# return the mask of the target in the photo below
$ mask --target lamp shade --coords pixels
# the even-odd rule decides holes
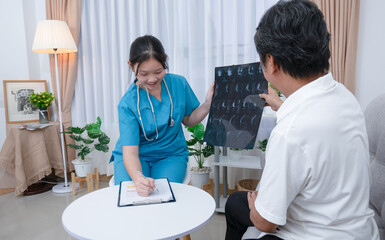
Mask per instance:
[[[46,20],[38,22],[35,34],[32,50],[33,52],[42,53],[54,54],[55,53],[66,53],[77,52],[77,48],[71,33],[66,22],[57,20]]]

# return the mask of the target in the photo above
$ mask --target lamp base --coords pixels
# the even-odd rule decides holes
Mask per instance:
[[[71,182],[68,182],[66,186],[64,182],[62,183],[60,183],[54,186],[53,185],[52,192],[57,193],[67,193],[72,192],[72,186]]]

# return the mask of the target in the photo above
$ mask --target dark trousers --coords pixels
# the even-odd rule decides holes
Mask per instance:
[[[226,222],[227,226],[225,240],[240,240],[246,231],[249,226],[254,226],[250,219],[250,210],[248,204],[247,195],[247,191],[238,191],[231,194],[227,200],[225,207]],[[282,239],[272,235],[266,235],[259,240],[277,240]]]

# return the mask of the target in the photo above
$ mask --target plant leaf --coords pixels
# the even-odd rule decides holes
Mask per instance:
[[[88,136],[93,139],[95,139],[101,136],[102,135],[102,131],[99,129],[92,128],[90,129],[91,128],[87,129]]]
[[[102,122],[100,117],[98,115],[96,124],[98,129],[100,129]]]
[[[206,158],[214,154],[214,146],[210,145],[207,145],[206,147],[202,149],[203,156]]]
[[[81,138],[81,141],[86,144],[91,144],[95,141],[94,140],[90,139],[87,139]]]
[[[75,135],[73,134],[68,136],[75,141],[81,141],[81,139],[82,139],[80,135]]]
[[[268,143],[268,139],[264,139],[263,141],[258,140],[258,149],[260,149],[264,152],[266,151],[267,143]]]
[[[101,144],[99,143],[94,145],[95,149],[99,151],[108,152],[109,148],[106,144]]]
[[[78,155],[80,154],[84,156],[84,157],[91,152],[91,148],[87,146],[84,146],[81,150]],[[84,159],[83,157],[82,159]]]
[[[186,142],[187,146],[193,146],[197,143],[197,139],[193,139],[195,138],[191,139],[187,141]]]
[[[99,142],[99,143],[104,144],[108,144],[110,142],[110,138],[104,133],[102,132],[101,136],[98,138]]]
[[[204,133],[205,133],[203,124],[201,123],[200,123],[195,126],[194,127],[193,134],[193,138],[195,138],[199,140],[203,139]]]
[[[85,130],[85,128],[73,127],[69,127],[65,130],[69,131],[66,133],[77,134],[82,134]]]
[[[77,150],[81,149],[82,146],[78,145],[70,144],[66,144],[66,146],[70,147]]]

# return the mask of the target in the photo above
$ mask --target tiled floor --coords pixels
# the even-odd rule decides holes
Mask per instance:
[[[13,192],[6,194],[0,196],[0,239],[3,240],[67,240],[75,239],[68,235],[62,227],[61,218],[62,213],[69,204],[86,193],[87,189],[83,189],[75,196],[71,193],[57,195],[50,191],[40,194],[29,196],[15,197]],[[209,223],[200,229],[190,235],[192,240],[219,240],[224,239],[226,224],[224,214],[215,213]],[[100,182],[101,188],[109,186],[107,182]]]

